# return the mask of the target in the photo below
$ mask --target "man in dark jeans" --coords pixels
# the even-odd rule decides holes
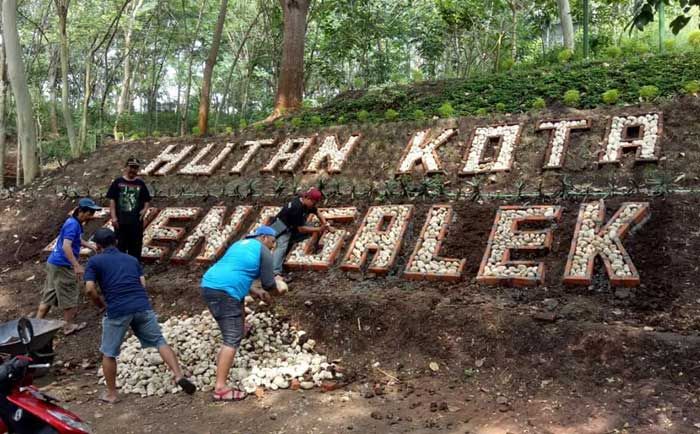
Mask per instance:
[[[117,247],[123,252],[135,257],[140,261],[143,243],[144,217],[150,205],[151,196],[145,183],[138,175],[140,163],[136,158],[131,157],[127,160],[124,175],[114,180],[108,191],[107,196],[110,200],[110,209],[112,222],[117,236]]]
[[[117,250],[115,246],[115,233],[108,228],[101,228],[95,234],[93,238],[97,245],[99,254],[89,259],[85,273],[86,293],[99,309],[107,309],[103,321],[102,341],[100,350],[103,355],[102,365],[107,389],[100,399],[105,402],[112,404],[119,400],[116,387],[117,369],[117,358],[120,353],[120,347],[129,329],[131,329],[143,348],[153,347],[157,349],[162,359],[172,372],[176,383],[188,394],[195,393],[195,386],[185,377],[174,352],[163,337],[156,315],[152,309],[145,287],[145,280],[140,263],[132,257]],[[98,294],[97,284],[102,291],[104,299]]]

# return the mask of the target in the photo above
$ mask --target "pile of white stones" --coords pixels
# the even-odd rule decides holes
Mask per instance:
[[[620,150],[622,146],[640,146],[639,159],[646,160],[652,160],[656,159],[656,145],[659,139],[659,123],[660,117],[658,113],[649,113],[649,114],[637,116],[622,116],[614,117],[611,123],[610,133],[607,140],[605,153],[602,157],[602,162],[615,162],[619,160]],[[642,131],[642,137],[637,139],[631,140],[623,138],[623,133],[626,127],[640,126]]]
[[[213,142],[203,147],[189,163],[179,171],[180,174],[195,175],[211,175],[215,169],[219,166],[232,150],[235,145],[232,143],[227,143],[218,155],[208,164],[199,164],[201,160],[205,158],[205,156],[211,152],[215,145]]]
[[[398,205],[390,205],[386,206],[376,206],[371,208],[367,214],[364,225],[361,230],[356,236],[355,241],[347,256],[345,264],[361,266],[363,252],[368,248],[376,248],[378,250],[374,257],[372,265],[377,268],[387,268],[391,266],[398,245],[400,244],[403,230],[406,226],[407,220],[412,210],[412,206]],[[393,216],[393,221],[387,231],[378,232],[377,228],[385,217]]]
[[[176,145],[168,145],[164,150],[143,169],[138,173],[141,175],[151,175],[156,168],[165,162],[166,163],[155,172],[156,175],[166,175],[170,172],[194,149],[194,145],[186,145],[178,152],[173,153],[173,151],[176,147]]]
[[[329,173],[340,173],[345,162],[348,156],[360,139],[360,135],[352,135],[344,146],[339,149],[337,137],[332,135],[325,137],[317,152],[316,152],[304,172],[316,173],[325,159],[329,159],[328,170]]]
[[[538,129],[543,130],[554,130],[552,136],[550,143],[550,152],[548,161],[545,167],[560,167],[562,162],[562,157],[565,150],[570,130],[586,128],[588,125],[588,121],[584,119],[580,119],[576,120],[549,121],[541,123]]]
[[[447,224],[451,208],[447,206],[435,206],[430,210],[422,237],[419,241],[413,260],[408,265],[406,271],[413,273],[430,273],[444,275],[459,275],[462,261],[454,259],[439,258],[437,255],[441,242],[439,238],[443,227]]]
[[[541,232],[529,232],[513,233],[513,226],[514,220],[537,216],[543,216],[547,218],[553,218],[555,214],[553,207],[544,208],[530,208],[519,210],[500,210],[498,224],[490,246],[488,259],[482,275],[489,276],[522,277],[529,278],[538,278],[538,266],[521,264],[508,266],[502,262],[506,250],[528,247],[540,248],[545,244],[546,234]]]
[[[293,381],[298,381],[301,389],[309,389],[321,385],[324,380],[343,379],[342,373],[336,371],[336,365],[327,362],[327,357],[314,353],[315,341],[309,338],[302,344],[306,334],[267,312],[252,312],[247,308],[246,323],[254,326],[251,335],[244,339],[236,355],[234,365],[229,376],[229,385],[252,394],[259,387],[271,390],[288,389]],[[207,310],[200,315],[189,317],[173,317],[161,324],[164,336],[176,353],[183,368],[192,373],[191,380],[201,391],[208,392],[213,390],[215,382],[216,358],[221,342],[218,326]],[[122,393],[134,393],[143,396],[162,396],[167,393],[177,393],[181,389],[174,384],[172,375],[155,349],[142,350],[136,336],[131,336],[123,345],[119,360],[117,384]],[[104,381],[101,368],[98,373],[101,385]]]
[[[162,248],[149,245],[154,240],[179,241],[185,233],[184,229],[170,227],[166,226],[171,219],[191,219],[199,216],[200,208],[192,207],[171,207],[162,210],[151,224],[150,223],[144,232],[143,243],[142,256],[146,258],[153,258],[160,259],[164,252]]]
[[[451,128],[445,130],[437,137],[426,144],[428,136],[431,130],[429,129],[419,131],[412,137],[409,150],[403,159],[400,163],[398,173],[409,173],[412,169],[416,162],[420,160],[427,172],[435,172],[441,169],[436,153],[437,149],[451,137],[457,133],[457,129]]]
[[[293,171],[307,150],[313,144],[314,138],[299,138],[293,139],[289,138],[280,147],[277,152],[263,169],[260,170],[263,172],[270,172],[274,170],[280,162],[285,161],[281,171]],[[295,147],[298,143],[299,147],[294,150]]]
[[[572,260],[570,275],[579,276],[588,276],[588,261],[600,252],[609,259],[613,274],[619,277],[632,277],[634,274],[614,241],[618,238],[618,234],[622,225],[629,223],[641,208],[638,204],[628,204],[622,211],[619,218],[615,219],[602,236],[597,235],[596,229],[602,222],[600,218],[601,202],[592,202],[585,205],[583,212],[583,218],[576,241],[576,248]]]
[[[477,128],[474,135],[466,164],[462,171],[464,173],[477,173],[493,171],[502,171],[510,169],[513,153],[521,126],[519,125],[503,125],[501,126]],[[501,137],[501,143],[499,152],[496,161],[490,162],[482,162],[482,156],[489,139],[495,137]]]
[[[183,246],[173,255],[174,259],[186,260],[192,256],[192,251],[201,239],[205,239],[204,250],[197,258],[208,261],[213,261],[229,243],[236,232],[239,230],[244,218],[250,213],[252,207],[248,206],[240,206],[236,207],[230,219],[229,224],[223,225],[226,209],[224,206],[217,206],[212,208],[186,239]]]

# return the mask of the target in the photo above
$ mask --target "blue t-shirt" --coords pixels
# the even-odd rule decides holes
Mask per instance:
[[[63,250],[63,244],[64,240],[70,240],[72,243],[71,247],[75,258],[78,259],[79,257],[81,246],[81,238],[83,231],[82,225],[80,223],[75,217],[71,216],[64,223],[62,227],[55,246],[48,258],[48,263],[56,266],[67,267],[72,267],[71,263],[66,256]]]
[[[103,252],[89,259],[83,280],[96,282],[100,287],[106,302],[108,318],[116,318],[152,309],[145,289],[141,283],[140,278],[143,274],[142,267],[137,259],[121,252],[115,247],[110,247]]]
[[[200,287],[223,291],[241,302],[248,294],[253,281],[260,277],[263,288],[267,289],[275,287],[275,283],[272,265],[272,256],[269,249],[256,239],[243,239],[233,244],[219,261],[214,264],[204,275]]]

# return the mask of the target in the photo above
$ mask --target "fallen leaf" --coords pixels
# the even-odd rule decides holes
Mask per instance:
[[[475,366],[478,368],[482,367],[484,364],[486,359],[484,358],[480,359],[477,359],[475,362]]]

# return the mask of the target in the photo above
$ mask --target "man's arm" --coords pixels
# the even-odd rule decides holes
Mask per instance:
[[[115,229],[119,228],[118,227],[118,220],[116,206],[116,202],[114,199],[110,199],[110,212],[112,223]]]
[[[81,246],[84,247],[88,248],[94,251],[96,250],[96,244],[93,242],[86,241],[81,238]]]
[[[146,288],[146,283],[145,276],[141,275],[140,278],[140,282],[143,287]]]
[[[273,270],[273,260],[271,252],[266,246],[262,246],[261,250],[260,269],[260,278],[262,290],[255,288],[251,288],[251,295],[262,300],[267,303],[271,303],[272,299],[270,295],[267,291],[276,289],[277,285]]]
[[[104,301],[97,291],[95,281],[89,280],[86,283],[86,294],[96,306],[98,309],[102,310],[106,308],[106,305]]]
[[[74,272],[78,278],[81,278],[84,273],[84,269],[83,268],[73,254],[72,245],[73,242],[69,239],[64,239],[62,247],[65,255],[68,260],[71,264]]]

